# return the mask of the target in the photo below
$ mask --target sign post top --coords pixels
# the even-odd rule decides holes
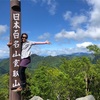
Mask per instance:
[[[12,10],[16,11],[20,11],[21,10],[20,7],[20,0],[10,0],[11,2],[11,6]]]
[[[12,1],[21,1],[19,0],[9,0]]]

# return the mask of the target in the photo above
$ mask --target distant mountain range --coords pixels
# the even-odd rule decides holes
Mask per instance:
[[[91,53],[78,52],[78,53],[66,54],[64,55],[67,56],[87,56],[91,54]]]
[[[92,55],[94,54],[90,53],[78,52],[78,53],[66,54],[62,54],[57,56],[61,56],[72,57],[70,58],[74,57],[87,56],[94,56]]]
[[[35,54],[34,53],[31,57],[31,63],[29,64],[29,68],[32,70],[36,68],[37,68],[38,65],[42,63],[42,64],[46,64],[45,63],[50,65],[52,67],[57,67],[61,64],[61,60],[62,58],[71,59],[74,57],[79,57],[84,56],[93,57],[93,55],[88,53],[72,53],[74,54],[66,55],[66,54],[55,56],[39,56]],[[5,58],[7,59],[0,59],[0,74],[4,74],[9,72],[9,58]]]
[[[91,55],[91,53],[79,52],[78,53],[66,54],[57,55],[56,57],[59,56],[86,56]],[[4,58],[0,58],[0,62],[1,61],[7,58],[8,57]],[[33,55],[35,55],[34,53]],[[47,57],[46,55],[45,57]]]

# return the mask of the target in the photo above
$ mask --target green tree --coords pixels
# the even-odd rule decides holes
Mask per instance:
[[[100,100],[100,87],[99,89],[100,85],[100,60],[98,60],[96,64],[95,63],[93,67],[92,65],[91,71],[90,75],[91,73],[91,79],[90,83],[91,87],[90,90],[91,88],[91,93],[94,95],[96,100]]]
[[[100,58],[100,48],[96,45],[91,45],[87,46],[87,49],[94,54],[93,64],[94,63],[96,63]]]
[[[90,58],[84,57],[78,57],[80,58],[76,57],[78,58],[74,58],[70,60],[63,59],[62,62],[64,62],[60,65],[60,69],[69,76],[69,81],[68,79],[69,86],[67,90],[69,93],[69,97],[71,100],[75,100],[75,98],[82,96],[84,96],[90,93],[89,86],[89,84],[87,80],[90,78],[90,68],[93,66],[90,60],[88,59]],[[85,91],[86,89],[86,93]]]
[[[100,55],[100,48],[96,45],[90,45],[86,47],[88,48],[86,49],[89,49],[89,51],[94,51],[92,52],[96,55]]]
[[[48,99],[55,100],[58,98],[60,98],[60,100],[62,100],[66,99],[68,93],[67,92],[67,87],[66,89],[67,85],[66,85],[68,78],[69,77],[65,75],[67,74],[65,74],[57,68],[44,66],[41,65],[41,66],[36,69],[32,77],[32,80],[30,80],[31,86],[30,85],[31,90],[31,94],[33,95],[37,95],[42,97],[44,100]]]
[[[0,99],[3,100],[8,100],[8,95],[9,97],[8,93],[9,95],[8,91],[9,93],[8,89],[9,91],[9,84],[8,77],[9,79],[8,74],[3,74],[5,75],[0,76]]]
[[[50,98],[52,94],[51,89],[51,84],[52,84],[50,80],[49,79],[49,75],[48,77],[47,71],[48,67],[44,66],[43,67],[41,66],[39,67],[35,70],[31,80],[30,81],[31,85],[30,89],[31,87],[31,93],[32,95],[36,95],[40,96],[46,100],[46,99]]]
[[[94,58],[94,62],[96,62],[92,68],[91,69],[91,82],[90,80],[91,86],[91,91],[94,96],[95,96],[96,100],[99,100],[100,98],[100,87],[99,89],[100,83],[100,48],[96,45],[91,45],[86,48],[90,50],[88,51],[93,51],[95,57]]]
[[[48,74],[50,77],[51,82],[52,84],[51,83],[52,87],[51,85],[53,94],[56,94],[54,95],[55,99],[53,98],[55,100],[58,98],[58,100],[65,100],[67,97],[69,93],[68,94],[67,88],[68,84],[69,76],[62,72],[60,69],[56,68],[52,68],[48,70]]]

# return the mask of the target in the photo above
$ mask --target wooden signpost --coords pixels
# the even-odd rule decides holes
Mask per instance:
[[[10,48],[10,66],[9,70],[10,72],[9,87],[9,100],[21,100],[21,93],[19,92],[14,92],[10,89],[13,88],[20,86],[20,83],[18,71],[20,61],[21,51],[21,37],[20,39],[21,31],[21,4],[20,0],[10,0],[10,41],[12,44],[12,46]]]

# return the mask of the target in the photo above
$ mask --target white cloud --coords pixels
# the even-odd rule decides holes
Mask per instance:
[[[76,34],[78,34],[76,36],[78,40],[81,39],[86,39],[90,38],[88,39],[99,40],[100,38],[100,28],[96,27],[88,27],[88,29],[87,30],[79,29],[76,30]]]
[[[72,18],[71,19],[71,25],[74,27],[79,27],[79,26],[87,21],[87,17],[83,15],[79,15],[81,16],[75,16]]]
[[[91,7],[92,8],[90,12],[89,11],[90,16],[90,20],[89,20],[91,25],[93,26],[100,27],[100,1],[98,0],[86,0]]]
[[[71,11],[67,11],[63,16],[66,21],[70,21],[70,26],[71,24],[73,28],[74,26],[74,31],[70,30],[72,31],[69,31],[65,30],[60,32],[55,35],[55,37],[57,40],[65,38],[65,39],[69,39],[78,40],[89,39],[87,38],[94,40],[100,40],[100,12],[99,14],[100,10],[100,1],[98,0],[86,0],[90,7],[91,8],[90,11],[88,9],[88,13],[80,15],[77,14],[77,17],[76,15],[72,15],[72,12]]]
[[[50,50],[43,51],[47,53],[47,55],[55,56],[65,54],[69,54],[82,52],[87,53],[88,51],[88,49],[86,47],[90,45],[94,45],[93,44],[92,42],[82,42],[84,43],[76,44],[76,47],[72,48],[74,47],[70,48],[67,48],[67,47],[59,49],[51,50]],[[45,53],[44,52],[44,54],[45,54]]]
[[[82,24],[86,22],[87,22],[87,17],[84,15],[73,15],[72,17],[72,12],[70,11],[65,11],[67,12],[63,15],[64,19],[65,20],[66,20],[70,21],[70,25],[73,27],[75,27],[75,28],[80,26]]]
[[[70,11],[66,11],[66,12],[63,16],[65,20],[71,19],[72,12]]]
[[[87,36],[88,37],[95,40],[99,40],[100,38],[100,28],[98,27],[89,27],[86,31],[85,33]]]
[[[37,3],[39,1],[37,0],[32,0],[33,3]]]
[[[71,39],[75,39],[77,35],[76,34],[74,31],[70,31],[62,30],[62,31],[56,34],[55,37],[56,40],[65,39],[63,38]]]
[[[69,54],[82,52],[87,53],[89,51],[85,48],[81,47],[76,47],[74,48],[64,48],[53,50],[46,50],[42,51],[41,55],[42,54],[44,55],[48,55],[55,56],[65,54]]]
[[[77,29],[76,31],[67,31],[63,29],[64,30],[60,30],[62,31],[56,34],[55,35],[55,39],[58,40],[66,39],[79,40],[91,39],[96,40],[100,40],[100,28],[96,27],[90,27],[86,30],[81,29]]]
[[[48,40],[50,37],[50,33],[46,32],[48,33],[45,33],[42,35],[37,38],[43,40]]]
[[[7,25],[0,25],[0,35],[1,35],[7,31],[8,27]]]
[[[70,11],[66,11],[66,12],[63,16],[63,17],[65,21],[69,21],[71,26],[72,26],[72,29],[73,27],[75,31],[74,32],[73,30],[74,36],[72,36],[68,33],[72,32],[72,30],[68,32],[67,29],[65,32],[67,36],[68,37],[62,36],[63,35],[62,30],[59,34],[58,32],[55,36],[57,40],[59,35],[59,39],[63,38],[61,37],[68,39],[69,39],[69,36],[70,35],[70,38],[71,39],[77,40],[78,38],[78,40],[83,39],[87,39],[89,38],[95,40],[99,40],[100,38],[100,0],[86,0],[90,8],[84,13],[83,14],[79,14],[76,12],[75,11],[75,15]]]
[[[9,48],[8,47],[1,44],[0,43],[1,48],[0,46],[0,58],[4,58],[9,56]]]
[[[50,4],[49,7],[50,8],[49,11],[50,14],[53,15],[56,13],[56,4],[54,3],[55,4]]]
[[[94,45],[93,44],[92,42],[82,42],[84,43],[76,44],[76,47],[81,48],[85,48],[90,45]]]
[[[49,13],[52,15],[54,15],[56,12],[56,8],[57,4],[56,0],[32,0],[33,3],[37,3],[40,2],[42,6],[45,4],[49,7],[47,7]]]

